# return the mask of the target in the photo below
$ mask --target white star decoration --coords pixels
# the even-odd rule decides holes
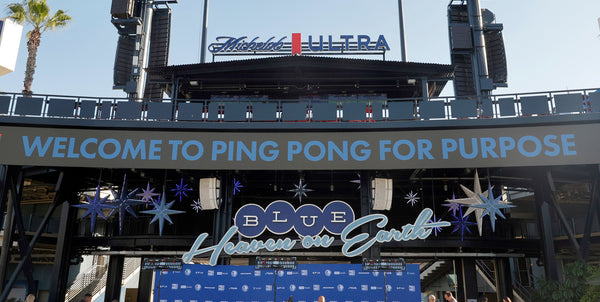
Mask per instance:
[[[498,215],[503,218],[506,219],[506,218],[500,210],[501,209],[515,207],[514,205],[510,205],[505,203],[501,203],[500,200],[502,196],[501,195],[495,198],[494,199],[493,193],[491,187],[488,189],[489,195],[487,198],[482,195],[479,197],[484,201],[483,204],[473,205],[472,207],[479,209],[484,210],[482,216],[489,215],[493,231],[495,231],[495,227],[496,215]]]
[[[154,223],[157,219],[159,222],[159,235],[162,235],[163,228],[164,224],[164,220],[166,220],[170,223],[173,224],[172,220],[170,219],[169,215],[176,214],[184,213],[184,211],[172,210],[169,208],[173,205],[175,201],[169,202],[171,203],[166,204],[166,200],[165,195],[167,195],[163,193],[160,203],[157,204],[156,202],[152,201],[154,208],[153,210],[141,211],[141,213],[150,214],[155,214],[154,218],[152,219],[150,223]]]
[[[294,197],[298,197],[300,202],[301,204],[302,202],[302,196],[308,197],[307,196],[306,192],[310,192],[315,190],[305,188],[308,185],[303,183],[301,178],[298,185],[294,185],[295,187],[295,189],[287,190],[290,192],[295,192],[295,193]]]
[[[405,199],[407,200],[407,204],[411,204],[412,207],[413,205],[419,201],[420,197],[418,197],[418,193],[413,193],[413,192],[411,189],[410,193],[406,194]]]
[[[492,186],[488,187],[490,188],[482,193],[478,173],[476,169],[474,179],[473,192],[461,184],[460,186],[462,189],[468,197],[468,198],[457,199],[449,200],[469,207],[463,216],[466,216],[474,212],[478,227],[479,235],[482,236],[482,231],[483,217],[487,214],[483,213],[486,211],[484,207],[480,207],[485,203],[482,197],[487,196],[491,193]],[[503,201],[498,202],[505,205],[508,203]],[[492,221],[492,226],[494,230],[494,221]]]
[[[197,214],[198,212],[203,210],[201,204],[200,200],[193,200],[193,202],[194,203],[190,204],[192,208],[192,209],[196,211]]]
[[[474,212],[478,228],[479,234],[482,237],[482,232],[483,214],[484,210],[479,208],[472,207],[472,205],[484,204],[479,195],[487,195],[489,191],[482,192],[481,189],[479,178],[477,170],[476,169],[474,179],[473,192],[469,189],[462,185],[460,185],[461,188],[468,197],[466,198],[447,200],[446,201],[452,202],[464,205],[468,207],[463,216],[464,217]]]

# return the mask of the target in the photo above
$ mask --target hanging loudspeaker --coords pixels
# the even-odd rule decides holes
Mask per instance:
[[[220,194],[220,180],[216,178],[201,178],[199,184],[199,192],[200,202],[203,210],[209,210],[218,209],[220,204],[221,199]]]
[[[393,188],[392,179],[374,178],[372,181],[372,194],[371,205],[373,210],[390,210],[392,201]]]

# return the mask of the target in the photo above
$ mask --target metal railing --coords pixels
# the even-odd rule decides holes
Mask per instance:
[[[531,116],[570,115],[600,113],[600,88],[587,89],[551,91],[472,97],[444,97],[397,99],[392,98],[340,97],[333,99],[276,99],[245,97],[235,98],[217,98],[205,100],[185,99],[164,99],[160,100],[144,99],[137,102],[131,101],[126,98],[114,98],[56,95],[34,95],[26,96],[19,93],[0,93],[0,116],[21,116],[51,118],[105,120],[162,121],[225,122],[238,123],[263,122],[335,122],[339,123],[366,122],[445,120],[494,118],[523,118]],[[258,118],[262,110],[270,110],[267,118]]]
[[[93,295],[99,291],[105,284],[106,280],[106,276],[108,272],[108,264],[106,263],[102,265],[96,264],[92,265],[89,269],[82,273],[78,274],[73,283],[69,287],[66,292],[65,301],[70,301],[75,299],[82,294],[89,293]]]

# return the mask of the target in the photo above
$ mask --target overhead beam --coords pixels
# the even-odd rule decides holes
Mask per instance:
[[[552,207],[557,215],[559,219],[561,224],[565,230],[579,261],[583,261],[583,259],[579,243],[576,239],[574,232],[568,222],[556,199],[555,192],[556,191],[550,170],[546,170],[546,179],[551,192],[549,194],[549,203]]]

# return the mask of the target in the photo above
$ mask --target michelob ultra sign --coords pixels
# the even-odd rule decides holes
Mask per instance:
[[[326,52],[329,53],[334,52],[339,53],[350,52],[357,53],[390,51],[390,47],[383,34],[376,36],[363,35],[345,34],[337,36],[331,35],[320,35],[318,36],[308,35],[304,38],[301,33],[292,33],[290,42],[288,36],[278,37],[262,38],[258,36],[253,37],[245,36],[218,36],[215,42],[209,45],[208,49],[213,55],[240,53],[252,54],[263,53],[289,53],[292,55],[300,55],[304,52],[313,54]]]

